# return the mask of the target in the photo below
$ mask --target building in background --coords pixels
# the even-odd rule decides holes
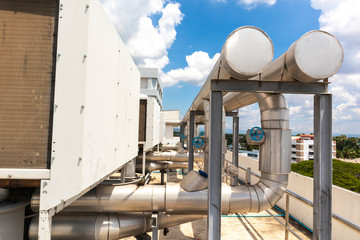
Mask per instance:
[[[140,84],[140,107],[139,111],[140,115],[139,120],[139,144],[142,145],[144,151],[149,151],[155,146],[161,143],[163,135],[162,132],[162,128],[163,124],[161,120],[161,116],[160,112],[162,108],[162,104],[163,90],[157,68],[139,68],[140,73],[141,77]]]
[[[300,162],[306,160],[314,160],[314,135],[302,135],[298,136],[293,136],[292,139],[292,143],[291,154],[292,162]],[[334,159],[336,156],[336,142],[332,140],[332,153]]]
[[[162,145],[174,145],[180,141],[180,140],[179,136],[174,136],[174,127],[176,127],[180,126],[181,122],[179,118],[179,111],[177,110],[165,110],[161,111],[161,117],[163,124],[163,134]]]

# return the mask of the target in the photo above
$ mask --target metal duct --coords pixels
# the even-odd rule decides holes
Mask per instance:
[[[146,160],[155,161],[163,161],[182,162],[187,162],[189,157],[189,153],[178,153],[174,151],[171,151],[167,152],[151,152],[146,154]],[[194,153],[194,161],[197,162],[203,162],[204,156],[204,154],[202,153]],[[142,156],[138,156],[137,159],[142,160]]]
[[[188,167],[188,166],[187,162],[176,162],[166,161],[162,162],[158,161],[146,161],[145,168],[146,172],[152,172],[158,170],[174,169],[178,169],[182,168],[183,169]],[[141,172],[142,170],[142,161],[139,160],[137,163],[136,167],[136,171]]]
[[[289,114],[285,97],[280,94],[267,94],[257,94],[261,116],[262,127],[266,135],[266,140],[260,147],[260,163],[259,168],[262,173],[262,177],[257,184],[250,186],[237,186],[231,187],[225,184],[222,185],[222,210],[223,214],[242,212],[258,212],[272,207],[283,195],[287,185],[288,175],[290,171],[291,147],[291,131],[288,129],[289,125]],[[188,214],[203,214],[207,212],[207,190],[192,192],[188,192],[181,188],[179,184],[168,184],[166,186],[158,185],[149,185],[140,187],[135,185],[121,186],[100,186],[92,190],[63,210],[65,212],[160,212]],[[39,206],[39,198],[38,194],[34,194],[31,202],[33,211],[37,211]]]
[[[203,99],[209,99],[210,89],[210,79],[230,79],[231,77],[239,79],[248,79],[257,75],[263,71],[272,61],[274,52],[272,42],[268,35],[265,32],[258,28],[250,26],[244,26],[233,31],[228,37],[222,49],[220,58],[216,63],[192,104],[182,121],[184,122],[190,119],[190,110],[203,110]]]
[[[337,39],[333,35],[321,30],[314,30],[305,34],[290,46],[287,52],[282,55],[269,65],[261,75],[261,79],[265,81],[293,81],[295,79],[301,82],[315,82],[333,76],[341,67],[343,60],[343,50],[341,45]]]
[[[152,224],[151,213],[134,213],[123,215],[115,213],[84,213],[80,214],[63,214],[55,215],[52,220],[51,240],[66,240],[70,239],[89,240],[100,240],[104,239],[111,240],[132,236],[139,235],[152,230]],[[170,215],[162,213],[159,213],[158,218],[158,228],[161,229],[200,219],[204,217],[200,215]],[[38,224],[39,220],[36,216],[30,224],[29,233],[29,239],[34,240],[38,239]]]
[[[291,133],[289,129],[289,114],[285,97],[280,94],[257,94],[258,101],[261,113],[261,117],[262,127],[266,135],[266,140],[260,147],[260,164],[259,168],[262,173],[262,177],[257,184],[250,186],[237,186],[231,187],[226,184],[222,184],[222,213],[226,214],[240,212],[258,212],[272,207],[283,195],[287,185],[288,174],[290,171],[290,155],[291,143],[290,139]],[[100,186],[92,190],[63,210],[63,212],[162,212],[182,214],[205,214],[207,211],[207,190],[188,192],[181,188],[179,184],[168,184],[166,186],[158,185],[149,185],[140,187],[135,185],[121,186]],[[32,209],[37,212],[39,205],[39,196],[34,193],[32,201]],[[171,155],[174,153],[167,153]]]

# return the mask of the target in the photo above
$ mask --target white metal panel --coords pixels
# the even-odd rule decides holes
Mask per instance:
[[[161,108],[158,102],[152,97],[148,97],[147,100],[147,110],[146,131],[146,138],[145,151],[146,151],[160,143],[160,112]]]
[[[160,125],[159,127],[160,131],[159,135],[160,133],[159,137],[160,137],[159,141],[162,143],[165,137],[165,128],[164,115],[162,111],[160,113]]]
[[[110,174],[137,155],[138,129],[138,118],[140,74],[115,29],[108,19],[99,1],[95,0],[74,1],[70,0],[61,0],[60,5],[58,39],[58,53],[61,54],[57,62],[55,93],[55,104],[51,172],[51,177],[49,181],[42,181],[41,193],[40,210],[47,210],[57,206],[57,212],[84,193]]]
[[[46,169],[9,169],[4,168],[0,169],[0,179],[49,179],[50,177],[50,170]]]

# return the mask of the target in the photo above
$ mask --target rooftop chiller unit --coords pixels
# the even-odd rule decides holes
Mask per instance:
[[[40,212],[45,218],[42,228],[45,234],[50,225],[51,216],[59,211],[120,168],[126,163],[137,156],[138,133],[139,123],[139,107],[140,73],[113,25],[108,18],[100,2],[96,0],[73,1],[69,0],[15,0],[0,2],[1,33],[0,37],[0,187],[17,186],[15,187],[41,186]]]

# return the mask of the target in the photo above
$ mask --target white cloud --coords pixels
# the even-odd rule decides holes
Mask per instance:
[[[344,62],[342,67],[338,74],[329,79],[331,82],[329,90],[333,93],[333,133],[360,133],[360,102],[360,67],[360,15],[357,10],[360,9],[360,0],[311,0],[311,4],[314,9],[321,10],[321,14],[319,18],[319,28],[332,34],[339,40],[343,47],[344,51]],[[311,96],[305,97],[291,96],[287,96],[290,105],[291,119],[290,124],[300,131],[300,127],[308,128],[312,131],[313,100]],[[298,119],[302,119],[300,122]]]
[[[265,4],[269,6],[271,6],[275,4],[276,2],[276,0],[239,0],[238,2],[239,4],[244,5],[249,9],[253,8],[260,4]]]
[[[209,57],[208,53],[200,51],[196,51],[191,55],[186,56],[186,61],[188,66],[184,68],[176,69],[170,71],[162,74],[161,78],[164,86],[170,86],[176,84],[180,82],[186,82],[197,85],[201,85],[206,79],[220,55],[218,52],[213,58]]]
[[[240,128],[241,130],[245,130],[250,129],[255,126],[261,126],[260,119],[260,113],[259,108],[257,103],[239,109],[239,116]]]
[[[359,12],[360,6],[360,0],[311,0],[312,7],[321,11],[321,15],[319,19],[320,28],[336,36],[343,46],[345,54],[344,64],[342,68],[342,72],[351,73],[359,73],[360,55],[360,16]]]
[[[141,66],[162,68],[169,63],[168,54],[167,50],[171,47],[176,37],[176,32],[175,27],[180,24],[184,16],[180,9],[180,4],[175,2],[168,2],[164,0],[102,0],[104,6],[108,14],[114,23],[120,35],[127,46],[137,65]],[[158,22],[154,24],[151,18],[158,15],[161,16]]]

